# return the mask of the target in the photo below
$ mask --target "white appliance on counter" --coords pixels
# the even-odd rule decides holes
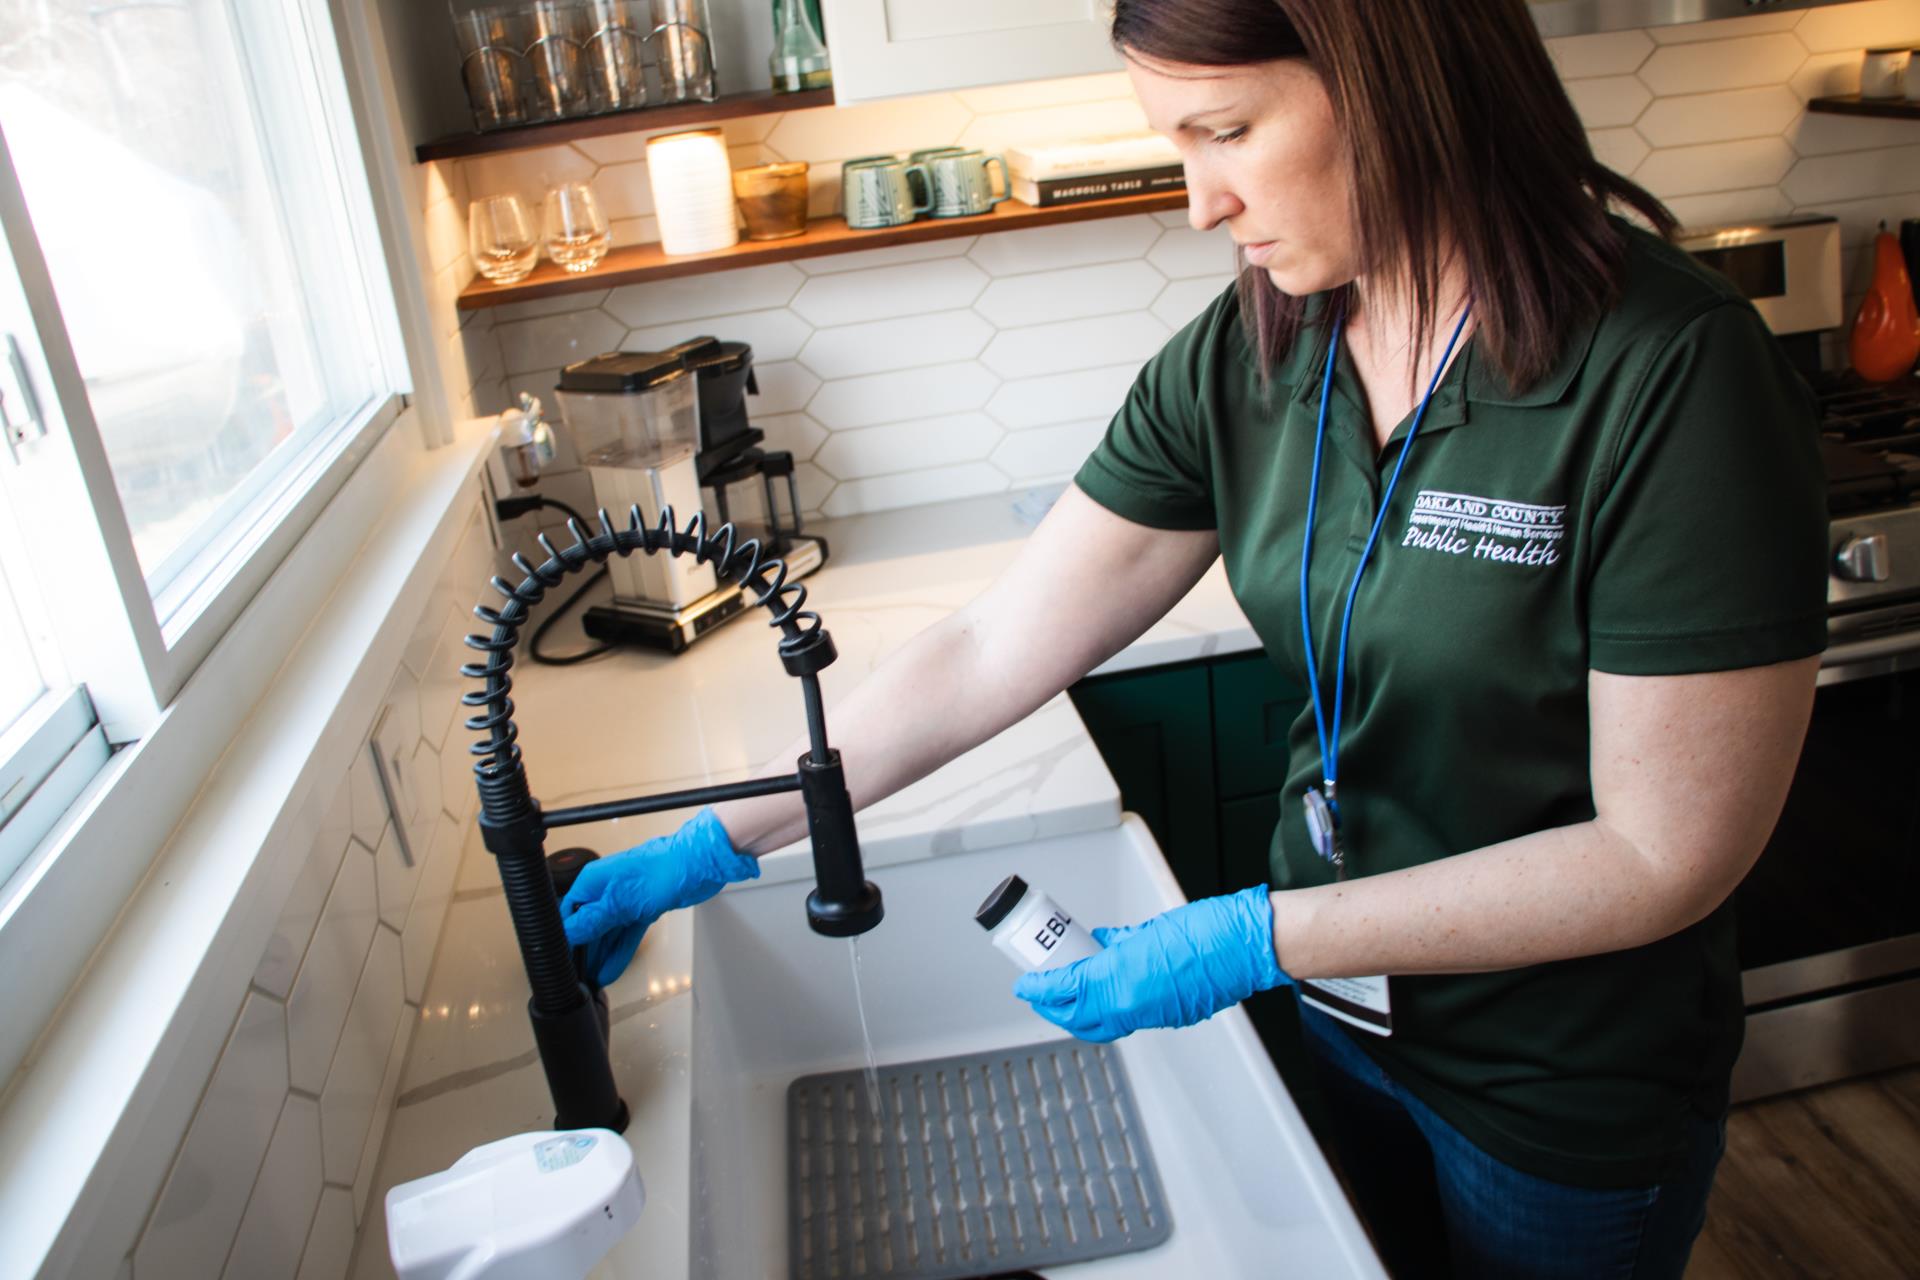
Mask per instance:
[[[389,1250],[398,1280],[581,1280],[622,1239],[638,1220],[646,1197],[631,1151],[619,1134],[605,1129],[522,1133],[476,1147],[443,1172],[393,1187],[385,1197]]]

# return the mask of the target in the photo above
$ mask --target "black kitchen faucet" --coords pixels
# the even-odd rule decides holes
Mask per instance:
[[[492,632],[465,637],[486,660],[461,666],[461,675],[484,683],[461,697],[464,705],[477,709],[464,726],[485,736],[471,746],[481,803],[480,824],[485,845],[496,858],[531,989],[529,1012],[560,1128],[604,1127],[623,1131],[629,1117],[612,1078],[606,1003],[584,984],[567,941],[545,849],[546,832],[561,827],[798,790],[806,808],[817,885],[806,901],[810,927],[828,937],[854,937],[879,925],[885,910],[879,888],[866,879],[839,754],[828,745],[818,674],[838,656],[817,614],[803,610],[806,588],[788,581],[784,561],[765,557],[758,539],[741,540],[730,522],[708,534],[700,513],[678,530],[670,507],[651,528],[634,506],[623,531],[601,509],[596,533],[570,519],[571,546],[558,547],[543,533],[538,540],[548,559],[538,565],[519,553],[512,560],[524,578],[517,586],[496,575],[490,586],[504,598],[503,607],[477,606],[473,612]],[[512,681],[513,649],[533,607],[571,574],[633,552],[693,556],[713,566],[720,579],[736,578],[771,612],[783,665],[802,685],[810,743],[794,774],[547,811],[532,797],[513,722]]]

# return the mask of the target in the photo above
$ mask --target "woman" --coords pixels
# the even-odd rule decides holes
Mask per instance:
[[[1007,573],[975,602],[914,640],[834,713],[857,805],[893,792],[1024,716],[1132,640],[1182,597],[1218,555],[1271,659],[1317,694],[1295,726],[1268,886],[1194,903],[1106,937],[1102,955],[1016,985],[1041,1016],[1090,1040],[1197,1021],[1259,990],[1294,981],[1335,1114],[1337,1156],[1391,1268],[1402,1276],[1678,1276],[1705,1215],[1742,1017],[1727,901],[1776,821],[1808,717],[1824,627],[1825,516],[1810,399],[1745,300],[1685,255],[1607,212],[1617,202],[1666,233],[1673,221],[1653,197],[1598,165],[1520,0],[1120,0],[1112,30],[1149,121],[1182,149],[1195,228],[1228,227],[1245,263],[1238,282],[1148,363],[1104,439]],[[782,796],[705,812],[676,835],[592,867],[568,899],[570,935],[611,952],[602,976],[619,971],[651,919],[756,872],[751,856],[804,835],[798,802]]]

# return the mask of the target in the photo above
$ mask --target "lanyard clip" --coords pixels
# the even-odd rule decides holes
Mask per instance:
[[[1338,869],[1344,870],[1344,852],[1338,836],[1338,813],[1333,803],[1334,783],[1327,781],[1319,788],[1308,788],[1304,796],[1304,811],[1311,845],[1320,856]]]

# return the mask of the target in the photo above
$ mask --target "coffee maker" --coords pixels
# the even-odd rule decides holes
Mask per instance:
[[[565,367],[556,392],[560,410],[592,482],[596,504],[622,523],[635,505],[651,525],[669,505],[682,529],[696,510],[705,510],[709,530],[731,520],[744,538],[754,537],[787,564],[789,580],[805,576],[826,561],[825,540],[803,533],[792,454],[761,449],[765,434],[749,422],[745,396],[758,393],[750,345],[700,335],[660,352],[612,352]],[[588,636],[610,643],[643,645],[676,652],[755,602],[737,583],[718,583],[713,568],[686,557],[632,556],[608,561],[614,599],[587,610],[582,623]]]

